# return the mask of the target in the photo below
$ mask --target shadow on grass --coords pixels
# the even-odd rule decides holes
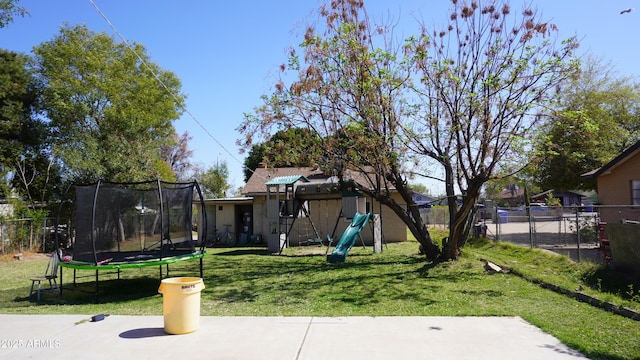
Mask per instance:
[[[406,267],[416,269],[424,264],[423,258],[418,256],[409,256],[379,257],[368,254],[356,254],[345,262],[335,264],[327,263],[324,255],[297,254],[282,256],[251,256],[250,258],[214,257],[205,269],[205,283],[207,287],[203,291],[204,300],[213,304],[220,303],[260,303],[281,306],[304,304],[317,297],[345,306],[359,306],[374,305],[391,299],[401,301],[412,299],[426,305],[431,304],[435,301],[428,295],[439,289],[429,282],[416,289],[405,287],[402,282],[419,277],[414,271],[405,271]],[[428,263],[429,268],[437,265]]]
[[[627,273],[615,270],[611,268],[602,266],[588,273],[583,277],[583,281],[589,286],[598,291],[617,295],[627,300],[635,301],[640,303],[640,278],[631,273]]]
[[[40,302],[38,302],[36,296],[17,296],[12,301],[17,305],[22,303],[28,306],[37,304],[42,305],[67,305],[102,304],[124,302],[152,297],[157,295],[160,282],[157,278],[145,277],[138,277],[140,278],[100,280],[98,284],[98,299],[96,302],[96,286],[94,282],[83,282],[76,285],[70,284],[64,284],[62,290],[62,295],[57,291],[52,291],[42,294]],[[28,295],[28,288],[25,288],[24,293]],[[23,292],[23,289],[15,289],[19,292]]]
[[[269,255],[267,249],[253,248],[224,248],[229,250],[223,251],[217,251],[214,253],[207,254],[209,255],[222,256],[233,256],[256,255]]]
[[[429,272],[434,268],[438,266],[438,263],[434,262],[430,262],[428,263],[424,263],[424,264],[418,271],[420,275],[424,277],[428,276]]]

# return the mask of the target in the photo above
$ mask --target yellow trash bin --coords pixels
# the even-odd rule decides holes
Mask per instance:
[[[174,278],[167,278],[162,280],[158,292],[163,294],[163,305],[164,327],[165,332],[169,334],[184,334],[196,331],[199,327],[200,305],[200,296],[201,290],[205,287],[202,279],[194,277],[178,277]]]

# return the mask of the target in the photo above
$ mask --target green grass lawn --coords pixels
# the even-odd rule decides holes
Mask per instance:
[[[592,359],[640,359],[640,322],[617,315],[539,286],[535,281],[554,283],[568,289],[583,287],[585,292],[616,304],[640,309],[638,283],[589,263],[574,263],[563,257],[539,251],[487,241],[469,242],[458,261],[435,264],[427,263],[417,252],[417,242],[409,241],[401,244],[389,244],[381,254],[373,254],[371,248],[353,247],[345,264],[327,264],[325,256],[326,248],[308,247],[286,249],[283,256],[268,255],[264,248],[226,248],[208,249],[209,254],[205,257],[204,289],[201,294],[201,315],[262,316],[519,316]],[[43,271],[47,261],[18,261],[7,259],[0,262],[0,313],[49,314],[85,314],[162,315],[162,297],[158,294],[159,272],[157,267],[122,271],[120,281],[114,275],[100,274],[100,301],[95,304],[93,271],[79,272],[90,277],[79,279],[78,288],[71,287],[71,270],[64,269],[65,290],[61,297],[54,293],[45,295],[39,304],[27,297],[30,284],[29,277]],[[171,265],[171,276],[195,276],[199,274],[197,260]],[[488,274],[484,269],[484,258],[513,270],[509,273]]]

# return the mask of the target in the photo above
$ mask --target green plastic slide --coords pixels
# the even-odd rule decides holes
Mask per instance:
[[[364,214],[356,213],[353,218],[351,223],[344,232],[333,251],[327,260],[331,263],[345,262],[347,254],[354,244],[358,236],[362,229],[367,223],[371,215],[371,213]],[[331,241],[330,237],[328,241]]]

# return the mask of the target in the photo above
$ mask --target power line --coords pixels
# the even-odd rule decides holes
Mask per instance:
[[[99,14],[117,35],[123,42],[135,55],[139,60],[165,90],[179,103],[180,101],[179,97],[173,92],[172,92],[159,76],[146,62],[136,51],[134,48],[117,29],[95,3],[93,0],[89,0],[89,1]],[[207,130],[204,126],[189,110],[186,106],[181,107],[209,137],[217,144],[234,160],[243,166],[245,164],[241,161],[234,155],[216,138]],[[248,169],[253,173],[254,173],[254,170]]]

